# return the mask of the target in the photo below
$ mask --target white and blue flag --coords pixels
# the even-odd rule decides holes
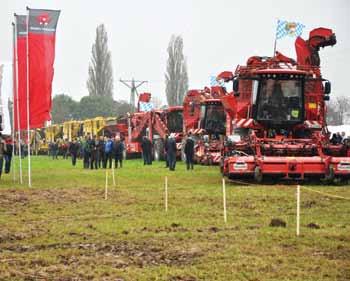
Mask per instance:
[[[276,39],[280,39],[286,36],[295,37],[297,37],[301,35],[305,26],[305,25],[302,24],[297,22],[291,22],[283,20],[278,20],[278,22],[276,32]]]
[[[151,111],[155,108],[154,107],[153,103],[149,102],[139,102],[139,110],[142,112],[146,112]]]

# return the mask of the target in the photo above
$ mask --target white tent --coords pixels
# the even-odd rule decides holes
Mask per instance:
[[[2,134],[7,135],[11,135],[11,122],[8,105],[9,101],[9,99],[12,99],[13,87],[13,77],[12,64],[10,63],[0,63],[0,113],[2,117],[2,125],[1,123],[2,130]]]

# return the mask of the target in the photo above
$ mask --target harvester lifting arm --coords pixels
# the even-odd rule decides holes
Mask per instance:
[[[336,37],[331,29],[323,28],[318,28],[311,31],[309,35],[309,39],[305,41],[305,40],[300,37],[297,38],[295,42],[295,47],[297,55],[297,62],[301,65],[305,65],[320,66],[320,62],[319,51],[320,47],[333,46],[336,44]]]

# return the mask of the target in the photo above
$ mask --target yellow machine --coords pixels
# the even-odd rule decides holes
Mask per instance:
[[[53,142],[57,140],[58,138],[62,138],[63,134],[63,125],[61,124],[54,124],[56,125],[52,125],[46,128],[46,141],[49,142]]]
[[[80,135],[80,130],[82,122],[80,121],[67,121],[63,123],[63,139],[67,139],[68,141],[72,141],[72,140]]]
[[[88,119],[83,121],[83,129],[84,135],[90,134],[92,136],[97,135],[95,136],[102,135],[103,135],[104,131],[104,127],[106,126],[106,123],[117,118],[112,117],[104,118],[106,117],[97,117],[93,119]]]

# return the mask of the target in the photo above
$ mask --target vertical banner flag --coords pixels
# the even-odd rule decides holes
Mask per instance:
[[[15,15],[16,35],[16,40],[14,54],[14,71],[15,94],[14,98],[15,120],[15,130],[23,130],[27,128],[27,63],[27,23],[27,16],[23,15]],[[18,123],[17,117],[20,121]]]
[[[54,72],[53,66],[55,57],[55,46],[56,30],[60,12],[59,10],[28,9],[29,11],[28,28],[28,42],[29,64],[29,84],[30,106],[30,128],[39,128],[44,126],[45,121],[51,120],[51,103],[52,83]]]
[[[276,39],[280,39],[286,36],[295,37],[297,37],[301,35],[305,26],[303,24],[296,22],[290,22],[283,20],[278,20],[276,32]]]
[[[9,108],[9,100],[12,94],[12,88],[13,84],[12,79],[12,64],[10,63],[3,63],[5,64],[0,64],[0,111],[2,116],[1,121],[1,126],[2,134],[7,135],[11,135],[12,130],[11,129],[11,122]]]

